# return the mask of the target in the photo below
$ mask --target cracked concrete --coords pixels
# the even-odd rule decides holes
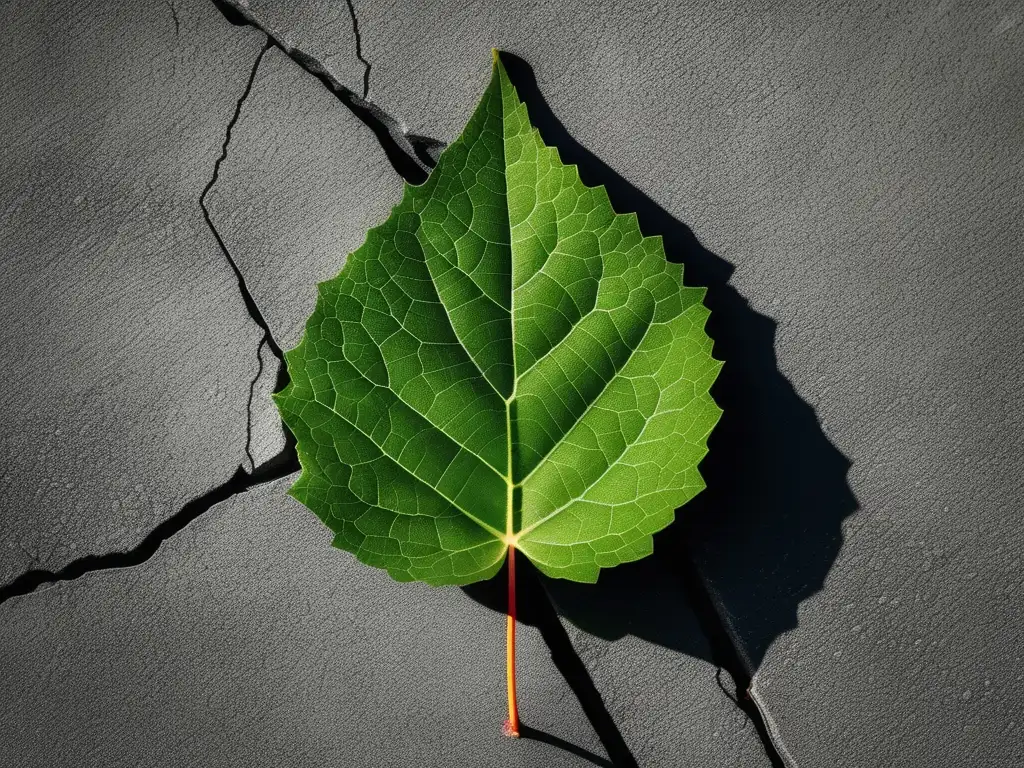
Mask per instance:
[[[300,47],[304,55],[316,61],[340,88],[365,96],[366,65],[361,59],[360,42],[357,37],[352,8],[340,0],[304,0],[286,4],[270,0],[220,0],[220,5],[229,13],[233,10],[246,21],[256,23],[285,51],[290,52]]]
[[[394,173],[374,136],[343,104],[279,49],[270,49],[258,70],[233,131],[231,149],[223,163],[217,184],[211,187],[207,203],[211,219],[247,279],[248,287],[273,333],[285,349],[296,345],[316,299],[316,283],[334,277],[343,265],[345,256],[364,242],[367,229],[384,220],[401,197],[403,180]]]
[[[5,694],[0,701],[0,752],[11,765],[57,768],[87,763],[109,765],[305,766],[351,764],[366,766],[475,765],[481,761],[500,766],[580,766],[593,764],[577,754],[528,738],[512,744],[502,736],[504,621],[455,590],[400,584],[330,547],[331,533],[307,510],[284,494],[294,475],[217,505],[164,545],[154,558],[136,568],[101,573],[12,600],[0,607],[0,666]],[[531,725],[601,759],[602,749],[534,630],[525,627],[521,638],[523,706]]]
[[[728,361],[715,393],[726,412],[703,470],[710,486],[656,542],[653,559],[617,569],[595,587],[551,589],[593,688],[629,753],[620,765],[1006,765],[1024,762],[1021,697],[1021,482],[1020,253],[1022,15],[1011,2],[915,3],[891,10],[826,3],[597,3],[583,12],[546,3],[272,2],[176,0],[150,6],[79,3],[9,11],[4,84],[17,108],[4,111],[3,253],[17,268],[4,289],[7,361],[22,401],[0,433],[5,456],[0,584],[28,571],[123,566],[10,600],[0,607],[0,657],[7,689],[0,750],[25,764],[130,763],[184,756],[203,764],[324,764],[365,754],[364,764],[608,763],[599,739],[532,631],[526,632],[536,725],[570,744],[498,743],[492,663],[501,633],[474,633],[494,618],[452,590],[411,592],[317,543],[319,523],[280,495],[285,484],[244,489],[289,470],[290,452],[269,397],[279,373],[272,345],[293,346],[315,297],[315,281],[331,276],[401,194],[401,179],[421,179],[442,144],[458,134],[484,85],[491,46],[523,56],[509,67],[543,135],[593,183],[601,183],[686,265],[688,281],[708,285],[716,353]],[[434,723],[422,740],[408,722]],[[346,617],[329,614],[340,594]],[[62,77],[39,87],[39,71]]]
[[[640,766],[688,765],[766,767],[773,765],[751,719],[735,704],[735,693],[722,688],[717,678],[722,672],[703,658],[710,656],[710,648],[704,647],[691,656],[631,634],[611,640],[580,630],[564,619],[571,640],[603,696],[605,704]],[[677,596],[657,581],[650,583],[648,589],[655,593],[651,602],[674,606],[665,617],[665,631],[676,636],[687,636],[706,646],[700,626],[691,611],[676,601]],[[548,585],[559,608],[559,596],[571,601],[574,590],[556,582]]]
[[[31,569],[56,569],[86,555],[131,547],[188,500],[225,479],[244,458],[247,387],[255,369],[251,352],[258,338],[195,203],[216,155],[231,103],[260,44],[259,36],[230,28],[206,2],[177,2],[175,19],[164,9],[102,3],[54,3],[41,8],[7,4],[2,51],[6,108],[0,118],[4,135],[0,246],[8,269],[0,300],[5,332],[2,344],[11,401],[0,436],[4,464],[0,526],[0,585]]]
[[[355,46],[355,54],[357,58],[363,66],[363,85],[362,98],[367,100],[369,93],[370,75],[372,67],[371,63],[366,59],[363,51],[358,19],[352,0],[346,0],[347,5],[352,23]]]
[[[211,176],[198,199],[204,218],[236,280],[239,293],[250,317],[261,329],[262,335],[256,350],[257,370],[251,382],[247,402],[247,426],[245,450],[250,472],[254,472],[264,459],[276,455],[284,446],[284,433],[280,428],[267,434],[266,422],[274,417],[268,412],[273,410],[264,398],[255,398],[257,391],[264,393],[267,388],[266,380],[273,376],[276,384],[270,392],[278,390],[277,380],[287,375],[283,352],[248,286],[246,278],[211,218],[206,200],[219,178],[221,166],[228,156],[234,128],[251,91],[261,63],[272,46],[269,37],[254,61],[244,89],[236,102],[236,107],[225,129],[221,153],[215,162]],[[265,366],[263,355],[265,348],[274,361],[274,366]],[[253,412],[257,407],[260,412],[260,419]],[[268,450],[267,442],[275,444]],[[254,435],[256,447],[254,451]]]
[[[294,17],[295,8],[289,5],[283,15],[291,23],[285,31],[274,25],[275,10],[281,10],[277,4],[268,3],[263,12],[255,14],[250,4],[241,0],[212,0],[230,23],[240,26],[250,26],[264,32],[271,42],[306,71],[315,77],[364,123],[373,131],[394,168],[407,182],[415,184],[422,183],[433,163],[429,162],[430,152],[438,147],[438,142],[431,138],[408,133],[403,123],[366,97],[369,84],[369,66],[361,56],[361,37],[357,36],[358,22],[352,5],[348,5],[354,40],[354,55],[364,69],[363,83],[364,91],[363,97],[343,81],[332,67],[332,61],[316,53],[322,49],[323,32],[318,30],[311,35],[310,42],[295,43],[295,35],[305,27],[303,19]],[[328,30],[337,31],[337,22],[325,25]]]
[[[211,224],[246,279],[247,289],[275,339],[286,349],[297,344],[316,297],[316,283],[334,277],[344,263],[345,256],[360,245],[368,228],[383,220],[401,195],[402,182],[392,169],[373,134],[334,96],[280,49],[271,49],[254,72],[252,90],[241,106],[217,183],[210,187],[206,202]],[[265,349],[265,365],[254,386],[250,444],[257,464],[283,448],[281,423],[275,407],[266,395],[275,388],[278,361]]]

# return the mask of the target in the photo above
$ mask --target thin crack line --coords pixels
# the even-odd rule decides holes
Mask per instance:
[[[244,90],[237,101],[235,110],[227,126],[220,156],[215,162],[212,175],[199,197],[199,204],[206,222],[236,278],[239,290],[248,312],[256,324],[263,330],[265,342],[275,356],[283,362],[283,353],[273,336],[268,324],[259,308],[248,287],[243,274],[212,221],[206,202],[207,196],[218,180],[221,165],[228,155],[233,130],[241,114],[242,108],[252,89],[259,66],[263,58],[272,46],[269,36],[267,42],[261,50],[254,63]]]
[[[716,669],[715,679],[718,686],[722,692],[735,706],[739,707],[739,702],[736,696],[726,688],[722,680],[722,675],[725,670],[722,666],[717,666]]]
[[[752,686],[746,694],[753,706],[760,715],[765,725],[768,736],[782,764],[788,768],[797,768],[797,763],[783,741],[777,724],[767,708],[763,706],[756,690]]]
[[[371,64],[363,55],[362,46],[362,42],[357,15],[352,0],[346,0],[347,5],[351,19],[356,48],[356,57],[364,65],[363,82],[363,92],[362,97],[364,100],[368,98],[369,90],[369,81],[371,68]]]
[[[444,144],[432,138],[407,134],[401,122],[364,96],[359,95],[339,81],[326,66],[312,55],[285,41],[278,32],[265,25],[246,7],[236,4],[236,0],[210,0],[232,25],[248,25],[262,31],[274,45],[305,71],[316,78],[363,123],[373,132],[394,170],[410,184],[417,185],[425,181],[434,165],[425,148],[435,148]],[[364,70],[364,86],[368,84],[368,70]]]
[[[252,410],[255,389],[264,367],[262,350],[265,345],[279,362],[278,374],[275,391],[280,391],[287,382],[287,369],[283,352],[250,290],[244,275],[213,222],[206,200],[218,180],[221,166],[228,156],[233,131],[240,117],[244,104],[251,92],[262,60],[273,44],[268,35],[266,42],[254,62],[244,89],[236,103],[235,109],[226,127],[220,155],[215,161],[211,177],[200,194],[199,203],[205,221],[235,277],[241,298],[250,317],[263,332],[256,352],[258,364],[256,373],[249,386],[246,414],[246,431],[245,452],[252,472],[256,469],[255,458],[252,453]]]
[[[174,24],[176,37],[179,36],[180,30],[180,23],[178,15],[174,5],[170,0],[164,0],[164,5],[170,10]]]

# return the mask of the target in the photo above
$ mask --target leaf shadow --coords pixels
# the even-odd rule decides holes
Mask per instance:
[[[558,149],[563,162],[577,164],[582,181],[591,186],[604,185],[617,212],[636,212],[643,233],[662,236],[669,260],[683,262],[686,284],[708,287],[705,303],[712,312],[706,328],[714,341],[714,356],[726,363],[711,393],[724,412],[709,441],[709,453],[700,466],[708,487],[677,514],[677,521],[655,537],[653,556],[603,572],[596,586],[547,579],[543,582],[561,615],[580,628],[601,638],[616,639],[628,634],[729,669],[741,691],[748,685],[773,640],[798,625],[798,604],[821,589],[842,544],[841,522],[858,507],[846,477],[852,463],[830,442],[813,411],[778,368],[774,346],[776,321],[754,310],[729,282],[734,267],[702,246],[692,231],[575,140],[544,101],[529,63],[505,52],[501,58],[545,143]],[[503,589],[489,583],[465,590],[472,597],[496,611],[505,611]]]
[[[520,722],[520,734],[522,739],[529,739],[541,742],[570,753],[603,768],[615,768],[615,764],[604,758],[594,754],[572,743],[541,730],[532,727]]]

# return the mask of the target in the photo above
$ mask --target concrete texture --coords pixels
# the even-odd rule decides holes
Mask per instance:
[[[402,181],[392,169],[372,132],[325,86],[278,48],[271,48],[259,62],[250,91],[241,106],[217,180],[205,199],[211,221],[246,278],[249,291],[282,349],[295,347],[316,301],[316,284],[339,273],[346,255],[361,245],[369,228],[384,220],[402,195]],[[276,455],[284,445],[281,423],[276,407],[267,408],[280,364],[265,346],[261,351],[264,364],[254,392],[250,449],[259,463]]]
[[[533,739],[510,741],[503,736],[504,619],[475,604],[458,590],[401,584],[330,546],[330,533],[311,512],[283,494],[294,477],[255,489],[211,509],[141,566],[99,573],[7,602],[0,610],[0,670],[5,694],[0,699],[0,751],[7,765],[51,767],[82,765],[326,766],[349,765],[405,768],[424,765],[581,766],[593,763],[573,753]],[[601,746],[534,629],[521,632],[521,704],[532,726],[601,757]]]
[[[224,128],[262,40],[255,32],[231,28],[207,2],[187,0],[170,9],[157,4],[82,2],[35,4],[4,2],[0,71],[2,150],[0,253],[5,263],[0,287],[1,356],[5,364],[7,400],[0,441],[5,466],[0,478],[0,585],[31,569],[57,570],[85,555],[128,549],[191,498],[226,479],[244,461],[248,385],[255,372],[257,333],[238,295],[235,282],[196,204],[220,151]]]
[[[766,765],[754,725],[770,732],[775,765],[1005,766],[1024,763],[1022,532],[1022,316],[1024,17],[1017,2],[913,2],[895,7],[837,3],[637,3],[353,2],[359,35],[344,4],[252,2],[241,10],[292,53],[270,49],[256,70],[206,207],[278,344],[294,344],[318,280],[330,275],[401,193],[393,156],[313,74],[370,101],[387,126],[449,142],[460,131],[486,83],[492,46],[520,56],[506,62],[544,137],[665,244],[692,283],[707,285],[717,356],[728,361],[714,393],[725,412],[703,468],[709,487],[656,542],[653,559],[606,574],[595,588],[550,587],[581,661],[636,764]],[[59,566],[79,552],[116,550],[245,461],[247,404],[260,336],[197,206],[264,38],[197,0],[161,5],[10,9],[3,81],[18,107],[3,111],[6,226],[0,240],[15,276],[4,284],[5,356],[23,401],[1,429],[6,572]],[[8,601],[1,609],[6,719],[0,751],[55,766],[94,753],[114,764],[154,760],[164,750],[210,764],[319,764],[368,756],[362,764],[560,764],[586,758],[542,743],[499,743],[491,726],[501,718],[493,687],[500,636],[480,629],[496,618],[455,592],[394,585],[379,575],[330,550],[316,520],[280,499],[278,486],[218,507],[172,539],[149,563]],[[602,749],[533,631],[525,631],[538,726],[601,757]],[[265,343],[251,416],[257,464],[280,450],[281,434],[267,403],[276,365]],[[428,687],[443,686],[431,736],[420,741],[408,718],[425,718]],[[750,688],[760,718],[732,706],[731,675]],[[340,601],[356,622],[326,612],[326,601]]]
[[[279,0],[216,0],[216,4],[236,23],[252,21],[278,41],[283,50],[291,52],[297,47],[301,48],[300,55],[315,63],[318,70],[330,72],[342,86],[356,94],[363,95],[367,77],[367,64],[361,57],[356,30],[358,24],[348,3],[329,0],[293,0],[286,3]]]
[[[584,622],[578,612],[588,586],[550,581],[548,587],[558,608],[592,631],[585,631],[563,618],[572,642],[638,766],[741,766],[749,768],[772,765],[750,718],[735,704],[735,686],[729,675],[710,661],[712,651],[696,618],[668,579],[646,579],[645,595],[636,599],[634,611],[620,604],[603,604],[604,612],[616,611],[630,632],[614,638],[599,636],[597,628]],[[648,563],[626,566],[638,579],[655,574]],[[684,642],[691,645],[686,654],[671,645]]]
[[[393,171],[373,134],[330,91],[277,48],[271,49],[261,62],[234,129],[228,154],[206,202],[215,226],[247,278],[248,286],[276,337],[286,350],[297,344],[316,301],[316,283],[334,277],[343,265],[346,255],[361,245],[369,228],[383,221],[401,197],[403,182]]]

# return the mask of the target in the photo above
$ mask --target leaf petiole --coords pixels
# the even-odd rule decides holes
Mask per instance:
[[[508,546],[508,591],[506,628],[507,650],[506,656],[508,708],[508,717],[503,726],[503,734],[509,737],[516,738],[520,737],[516,690],[515,649],[516,625],[516,588],[515,565],[515,546]]]

